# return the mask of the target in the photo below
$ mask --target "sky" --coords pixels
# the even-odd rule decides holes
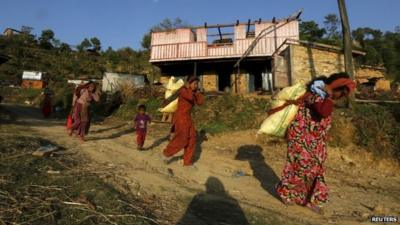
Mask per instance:
[[[275,16],[279,18],[288,16],[300,8],[304,10],[301,19],[306,21],[313,20],[323,26],[324,16],[330,13],[338,13],[337,0],[207,0],[1,0],[0,15],[0,30],[10,27],[18,29],[23,25],[33,27],[33,33],[39,35],[43,29],[52,29],[55,33],[57,39],[72,45],[77,45],[85,38],[97,37],[102,41],[103,50],[110,46],[116,49],[124,47],[139,49],[142,37],[152,26],[157,24],[165,18],[174,18],[178,17],[190,25],[203,25],[205,21],[209,24],[226,23],[232,23],[238,20],[244,22],[250,19],[255,20],[260,18],[268,20]],[[367,26],[385,31],[394,31],[395,27],[400,25],[400,0],[346,0],[351,29]]]

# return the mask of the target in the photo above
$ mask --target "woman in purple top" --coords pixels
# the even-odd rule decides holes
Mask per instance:
[[[143,146],[145,141],[147,130],[147,124],[151,122],[151,118],[146,114],[146,107],[145,105],[141,105],[138,107],[138,111],[139,111],[135,118],[134,122],[136,131],[137,139],[136,137],[137,145],[137,149],[139,150],[143,150]]]

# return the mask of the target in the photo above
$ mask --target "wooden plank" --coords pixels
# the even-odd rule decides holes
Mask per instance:
[[[356,99],[355,102],[362,103],[381,103],[396,104],[400,104],[400,101],[390,100],[380,100],[364,99],[366,100],[360,99]]]

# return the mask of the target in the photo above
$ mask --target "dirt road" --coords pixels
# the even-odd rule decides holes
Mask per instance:
[[[183,168],[179,159],[166,166],[160,158],[161,151],[167,145],[168,124],[155,124],[150,126],[145,146],[146,151],[140,152],[135,150],[135,135],[131,124],[120,121],[107,121],[93,124],[88,141],[82,144],[75,138],[67,136],[63,121],[54,119],[46,120],[41,119],[39,111],[31,108],[7,105],[6,108],[16,116],[18,126],[29,126],[45,138],[57,143],[69,151],[76,151],[91,159],[94,165],[105,165],[125,180],[135,194],[149,194],[157,196],[166,205],[165,209],[172,225],[179,221],[185,224],[206,224],[219,217],[230,217],[232,222],[225,222],[231,224],[312,224],[336,224],[340,225],[369,224],[370,215],[400,215],[400,175],[397,168],[383,161],[379,163],[373,161],[369,155],[352,147],[345,149],[329,148],[326,179],[330,190],[330,202],[324,207],[324,215],[317,215],[307,209],[297,206],[285,206],[274,196],[273,187],[279,179],[285,160],[286,149],[284,143],[262,143],[256,140],[255,130],[227,133],[210,137],[205,141],[203,137],[197,147],[196,169]],[[199,220],[200,216],[209,220]]]

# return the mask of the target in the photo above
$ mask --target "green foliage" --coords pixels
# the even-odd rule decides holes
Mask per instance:
[[[380,30],[367,27],[360,27],[352,31],[353,42],[354,48],[366,52],[366,56],[360,56],[359,60],[361,64],[376,66],[386,66],[388,78],[394,81],[400,81],[400,26],[398,26],[393,33],[389,31],[384,33]],[[304,40],[324,43],[341,46],[342,44],[339,19],[335,14],[329,14],[325,17],[324,26],[326,28],[319,28],[319,25],[313,21],[305,21],[301,22],[299,27],[300,33],[300,39]]]
[[[52,43],[53,42],[55,41],[54,36],[55,38],[55,35],[53,31],[49,29],[47,30],[43,30],[41,36],[40,38],[39,36],[39,43],[42,48],[46,49],[50,49],[54,47]]]
[[[90,41],[92,44],[94,48],[94,50],[99,51],[101,50],[101,43],[99,39],[95,37],[94,37],[90,39]]]
[[[4,101],[19,104],[24,104],[26,100],[27,101],[38,103],[38,102],[34,101],[39,98],[42,91],[37,89],[23,89],[25,88],[18,89],[6,87],[2,87],[0,90],[0,95],[4,97]]]
[[[86,38],[77,46],[77,49],[81,52],[87,50],[91,47],[92,47],[92,43]]]
[[[168,19],[170,18],[166,18],[158,24],[152,27],[148,33],[147,33],[143,36],[141,44],[144,49],[148,51],[150,50],[151,40],[151,36],[150,32],[152,31],[154,32],[165,31],[178,28],[186,27],[188,26],[183,20],[179,18],[175,18],[174,20]]]
[[[354,120],[354,124],[356,128],[356,143],[365,147],[377,156],[395,157],[400,160],[400,122],[398,111],[398,107],[361,104],[363,105],[355,105],[354,112],[355,117]]]
[[[129,100],[126,104],[121,105],[120,107],[115,114],[116,117],[126,120],[133,120],[133,119],[137,113],[137,108],[140,104],[144,104],[146,106],[147,112],[152,118],[154,118],[159,114],[158,110],[161,106],[161,100],[158,99],[153,97],[151,97],[147,99],[133,99]]]
[[[323,28],[319,28],[319,26],[316,22],[312,21],[304,21],[299,25],[300,35],[300,39],[314,42],[317,41],[321,40],[324,35],[326,32],[327,31]]]
[[[206,124],[200,125],[199,130],[204,130],[208,133],[213,134],[225,132],[230,130],[230,128],[224,123],[220,121],[214,121],[216,122],[211,122]]]
[[[341,35],[339,27],[340,25],[340,21],[337,15],[335,14],[329,14],[324,17],[324,25],[327,32],[326,35],[326,39],[333,44],[340,45],[341,41]]]
[[[215,98],[207,100],[204,105],[195,108],[194,113],[194,120],[198,127],[198,129],[204,129],[210,133],[217,133],[227,131],[251,129],[258,128],[266,114],[266,110],[269,106],[269,100],[265,99],[251,99],[238,96],[225,95],[223,96],[219,96]]]

